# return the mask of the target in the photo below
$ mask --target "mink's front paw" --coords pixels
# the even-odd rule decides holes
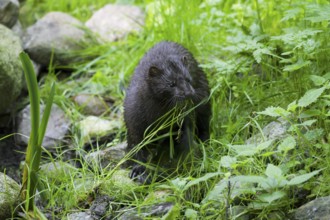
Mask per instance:
[[[135,180],[143,184],[150,184],[150,181],[151,183],[147,170],[146,172],[146,167],[141,165],[134,165],[131,172],[129,176],[130,178]]]

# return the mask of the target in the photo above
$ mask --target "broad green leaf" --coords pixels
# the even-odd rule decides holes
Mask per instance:
[[[266,176],[276,178],[274,179],[282,178],[282,170],[278,167],[272,164],[268,164],[267,168],[266,169],[266,173],[265,171]]]
[[[270,140],[266,141],[262,143],[258,144],[257,149],[259,151],[261,151],[267,148],[272,145],[273,140]]]
[[[314,89],[307,91],[303,97],[299,99],[298,104],[298,106],[302,107],[306,107],[317,100],[321,95],[325,89],[325,87],[322,87],[318,89]]]
[[[231,189],[231,196],[233,197],[248,193],[249,194],[255,194],[256,192],[254,185],[263,181],[265,181],[265,177],[255,176],[233,176],[235,177],[231,177],[228,179],[223,179],[218,182],[212,190],[208,193],[206,197],[201,203],[205,203],[211,200],[221,202],[226,200],[226,196],[228,188],[229,186]]]
[[[264,111],[260,112],[256,112],[259,114],[266,115],[274,117],[288,116],[290,113],[284,109],[280,107],[274,107],[270,106],[272,107],[267,107]]]
[[[232,182],[250,183],[256,183],[265,182],[266,180],[266,178],[261,176],[256,176],[250,175],[246,176],[240,175],[242,176],[235,176],[232,178],[231,179]]]
[[[324,84],[326,81],[327,80],[323,77],[315,75],[310,75],[310,77],[309,77],[313,82],[316,86],[320,86]]]
[[[283,70],[285,71],[292,72],[302,68],[310,64],[312,62],[308,61],[299,60],[295,63],[290,65],[285,66]]]
[[[199,219],[198,218],[198,212],[195,210],[191,209],[187,208],[189,209],[186,209],[185,214],[186,219],[191,220]]]
[[[181,210],[182,208],[179,203],[175,203],[174,207],[169,210],[166,215],[165,215],[160,219],[165,220],[169,220],[178,219],[180,215]]]
[[[286,194],[285,192],[281,191],[274,191],[276,192],[269,193],[265,193],[257,196],[259,200],[261,200],[263,202],[267,202],[269,204],[276,200],[283,198]]]
[[[301,13],[302,13],[302,9],[298,7],[294,7],[296,8],[291,8],[285,11],[284,14],[283,19],[282,17],[281,22],[283,22],[291,19],[296,17],[297,16]]]
[[[222,167],[231,168],[233,164],[234,164],[238,161],[237,160],[235,157],[227,156],[223,156],[220,161],[220,164]]]
[[[330,80],[330,72],[327,72],[327,73],[323,75],[323,79],[324,78],[328,80]]]
[[[321,170],[318,170],[314,171],[310,173],[305,174],[297,176],[288,181],[287,185],[297,185],[305,182],[314,176],[318,174]]]
[[[307,131],[304,135],[307,140],[311,141],[315,141],[319,139],[323,135],[324,131],[322,128],[318,128],[316,129]]]
[[[208,173],[201,177],[193,180],[189,182],[184,186],[184,190],[186,190],[192,186],[197,184],[201,182],[204,182],[210,179],[211,178],[224,174],[221,172],[215,172],[213,173]]]
[[[295,101],[294,101],[288,105],[287,110],[287,111],[292,112],[294,112],[298,106],[297,103],[296,99]]]
[[[315,119],[311,119],[313,120],[309,120],[305,121],[299,125],[306,126],[310,126],[314,124],[317,120]]]
[[[318,109],[310,109],[305,111],[304,111],[299,115],[299,119],[310,118],[310,117],[319,116],[321,114],[322,114],[320,110]]]
[[[229,145],[230,148],[234,150],[237,154],[239,156],[251,156],[257,153],[258,151],[256,147],[257,146],[252,144],[249,144],[245,145]]]
[[[281,151],[287,152],[288,151],[292,149],[296,146],[296,142],[294,138],[291,136],[289,136],[285,138],[278,147],[278,150]]]

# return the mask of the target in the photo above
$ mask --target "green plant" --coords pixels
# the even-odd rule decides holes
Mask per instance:
[[[21,195],[25,205],[24,210],[33,216],[38,216],[44,218],[40,212],[33,213],[33,211],[36,211],[34,202],[35,194],[36,190],[38,186],[38,173],[41,155],[42,147],[42,143],[45,133],[52,105],[55,92],[55,85],[53,84],[42,118],[41,123],[39,122],[40,116],[40,99],[38,86],[35,73],[31,62],[28,55],[24,52],[20,52],[20,57],[23,67],[29,94],[31,109],[31,131],[27,149],[25,162],[23,170],[23,174]]]

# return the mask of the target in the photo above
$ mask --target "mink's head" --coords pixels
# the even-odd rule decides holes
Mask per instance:
[[[149,91],[152,93],[152,97],[159,101],[166,107],[172,107],[176,105],[180,105],[188,101],[193,101],[196,96],[196,92],[194,86],[195,81],[194,78],[196,74],[196,69],[198,69],[198,65],[188,50],[177,44],[169,42],[165,42],[157,45],[149,51],[146,55],[148,62],[146,63],[148,67],[144,70]]]

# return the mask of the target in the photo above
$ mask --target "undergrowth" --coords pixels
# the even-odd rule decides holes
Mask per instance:
[[[43,90],[46,95],[53,81],[57,81],[55,103],[59,104],[75,122],[84,118],[69,98],[80,93],[94,94],[115,99],[113,108],[101,117],[110,119],[123,112],[122,105],[126,88],[137,62],[151,46],[162,40],[176,41],[191,50],[207,74],[212,92],[211,99],[212,103],[211,136],[210,140],[201,146],[204,156],[197,163],[196,167],[187,168],[186,173],[161,183],[154,183],[148,186],[135,186],[123,191],[114,182],[109,185],[114,191],[105,191],[116,198],[116,207],[141,207],[154,201],[143,198],[159,190],[169,190],[173,193],[166,200],[177,203],[170,216],[191,219],[233,219],[246,214],[250,218],[267,219],[271,216],[275,219],[281,219],[294,209],[314,198],[329,195],[330,168],[329,131],[329,107],[330,103],[329,88],[330,75],[329,36],[330,5],[326,0],[312,1],[279,1],[275,0],[235,1],[210,0],[201,2],[180,0],[158,1],[144,0],[146,1],[127,1],[143,7],[147,15],[145,28],[141,33],[131,35],[120,41],[101,45],[97,43],[89,44],[86,50],[74,55],[84,57],[83,61],[71,64],[70,68],[74,70],[70,76],[62,79],[63,72],[54,68],[44,80]],[[60,207],[67,213],[70,209],[81,208],[81,201],[86,200],[95,187],[111,177],[106,170],[95,172],[81,159],[77,159],[82,166],[79,173],[65,176],[61,181],[47,182],[50,196],[49,208]],[[108,1],[78,1],[71,1],[67,4],[62,1],[38,1],[28,0],[22,11],[33,6],[39,17],[49,11],[57,10],[67,12],[83,21],[87,20],[92,11],[102,7]],[[281,124],[287,131],[273,139],[263,133],[263,128],[272,121]],[[83,152],[83,145],[78,133],[73,129],[71,136],[73,149],[78,152]],[[125,127],[118,130],[114,142],[124,141]],[[76,187],[75,174],[88,182],[87,186]],[[59,151],[57,160],[63,159]],[[94,150],[104,147],[95,145]]]

